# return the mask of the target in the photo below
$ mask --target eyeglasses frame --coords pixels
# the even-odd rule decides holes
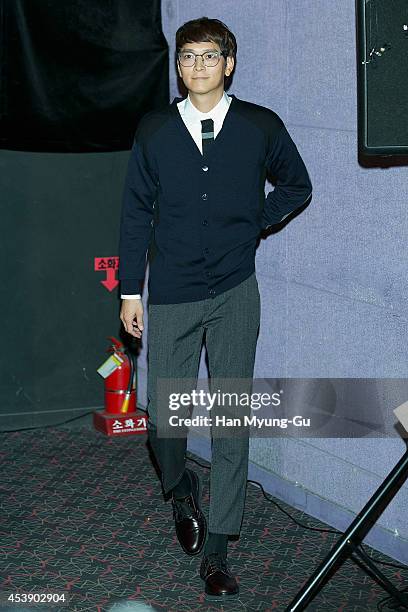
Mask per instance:
[[[192,51],[188,51],[188,53],[192,53],[195,57],[194,62],[192,66],[185,66],[181,63],[180,59],[181,51],[177,53],[177,57],[179,62],[181,66],[186,67],[194,67],[196,63],[197,58],[199,55],[202,59],[203,65],[206,67],[213,67],[217,66],[221,58],[222,57],[227,58],[227,53],[224,51],[219,51],[217,50],[211,51],[208,50],[201,54],[197,54]],[[217,53],[218,55],[218,59],[217,63],[212,66],[207,66],[205,65],[203,56],[207,53],[210,53],[208,52]]]

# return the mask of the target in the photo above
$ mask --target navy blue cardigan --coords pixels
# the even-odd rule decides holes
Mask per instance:
[[[183,98],[175,98],[171,104],[144,115],[137,128],[129,160],[122,202],[119,245],[119,276],[122,294],[142,293],[147,253],[149,265],[149,301],[153,304],[181,303],[212,298],[246,280],[255,270],[255,253],[257,240],[262,229],[281,221],[283,217],[305,203],[313,189],[302,158],[279,116],[268,108],[239,99],[230,93],[232,99],[221,129],[214,141],[208,155],[201,154],[178,111],[177,104]],[[267,172],[276,179],[276,187],[265,197],[265,181]]]

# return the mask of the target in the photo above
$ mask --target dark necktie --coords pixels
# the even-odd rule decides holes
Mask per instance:
[[[203,156],[207,155],[214,141],[214,121],[211,119],[201,120],[202,128],[202,150]]]

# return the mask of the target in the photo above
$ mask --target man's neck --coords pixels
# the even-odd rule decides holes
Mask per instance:
[[[189,91],[189,96],[192,103],[200,112],[206,113],[211,111],[218,103],[221,99],[224,94],[224,89],[218,89],[204,94],[198,94],[194,92]]]

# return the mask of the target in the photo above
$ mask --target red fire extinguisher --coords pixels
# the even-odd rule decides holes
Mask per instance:
[[[133,355],[124,346],[120,341],[113,337],[108,337],[111,341],[111,345],[106,351],[115,353],[121,358],[122,362],[111,374],[104,379],[105,397],[105,411],[110,414],[123,414],[128,412],[132,413],[136,411],[136,370]]]

